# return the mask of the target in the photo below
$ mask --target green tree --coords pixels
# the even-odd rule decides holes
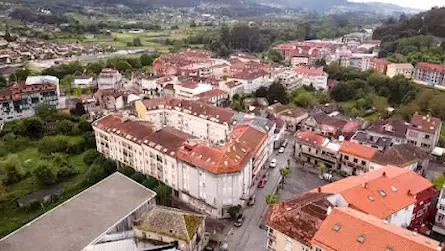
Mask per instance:
[[[119,169],[119,173],[120,172],[129,177],[131,177],[135,172],[135,171],[132,167],[124,165],[124,166],[119,167],[118,171]]]
[[[99,74],[105,66],[104,62],[100,61],[101,62],[88,63],[86,67],[87,71],[90,71],[94,73],[95,74]]]
[[[140,172],[136,171],[135,173],[131,175],[131,178],[135,181],[139,183],[142,183],[145,179],[146,178],[145,175]]]
[[[66,134],[64,135],[72,134],[75,124],[75,123],[69,120],[65,119],[63,120],[58,120],[56,123],[56,131],[60,134]]]
[[[24,136],[28,136],[28,137],[36,139],[40,138],[44,134],[45,130],[43,121],[38,117],[31,117],[23,120],[23,126],[25,131],[24,132]]]
[[[73,95],[79,97],[82,95],[82,89],[79,87],[78,87],[74,89],[74,91]]]
[[[441,190],[442,189],[445,182],[445,176],[443,173],[442,175],[434,179],[433,178],[433,183],[435,187],[437,190]]]
[[[120,71],[120,72],[124,72],[132,68],[130,64],[127,61],[123,60],[119,60],[116,64],[116,69]]]
[[[53,153],[61,152],[65,152],[68,148],[68,142],[65,138],[58,136],[46,136],[39,142],[38,147],[39,152],[43,153],[44,154],[49,155]]]
[[[385,113],[387,108],[389,107],[387,99],[384,97],[378,96],[374,96],[373,99],[373,106],[379,114],[383,114]]]
[[[49,185],[55,184],[57,181],[57,174],[55,170],[46,163],[44,162],[40,162],[32,171],[33,175],[40,184],[48,186]]]
[[[41,103],[37,105],[35,109],[35,115],[40,118],[44,121],[50,121],[54,119],[56,114],[58,113],[56,107],[48,104],[46,103]]]
[[[157,193],[157,199],[159,200],[159,204],[168,206],[171,198],[172,190],[169,186],[161,184],[152,189]]]
[[[321,165],[320,163],[320,167],[319,167],[321,175],[323,175],[323,174],[325,171],[327,167],[326,166],[323,162]]]
[[[242,206],[240,205],[237,205],[230,207],[228,211],[229,214],[232,220],[236,220],[238,218],[242,211]]]
[[[142,43],[140,38],[139,37],[135,37],[137,38],[134,38],[132,42],[132,46],[142,46]]]
[[[255,96],[258,97],[266,97],[266,96],[268,92],[268,88],[263,86],[259,88],[255,91]]]
[[[26,67],[25,68],[16,70],[15,72],[11,73],[9,77],[10,81],[25,81],[27,77],[31,75],[31,71]]]
[[[280,171],[280,175],[282,176],[282,180],[281,181],[283,185],[285,182],[285,178],[289,175],[290,171],[288,168],[281,168]]]
[[[85,182],[90,185],[92,185],[100,181],[106,177],[107,177],[108,174],[107,173],[105,170],[104,166],[97,164],[92,164],[88,169],[86,176]]]
[[[279,102],[282,104],[288,104],[289,102],[289,100],[286,89],[284,87],[281,83],[277,82],[274,82],[268,89],[268,91],[266,97],[269,103],[272,104]]]
[[[145,54],[141,56],[140,57],[140,61],[142,66],[151,66],[154,60],[150,55]]]
[[[299,95],[293,99],[293,103],[298,106],[306,108],[310,106],[315,104],[315,100],[311,93],[306,92]]]
[[[231,108],[234,110],[239,112],[244,110],[244,108],[241,101],[239,100],[234,100],[232,103]]]
[[[272,61],[277,63],[282,61],[284,59],[282,53],[277,50],[271,49],[273,50],[269,50],[267,54],[267,59],[271,60]]]
[[[142,186],[143,185],[148,188],[152,190],[160,183],[155,179],[151,177],[150,177],[146,179],[145,178],[142,182]]]
[[[3,88],[5,88],[7,85],[7,81],[5,77],[1,76],[0,77],[0,89]]]
[[[17,155],[13,155],[9,157],[5,161],[1,162],[0,161],[0,165],[1,169],[5,172],[5,177],[3,181],[6,185],[9,185],[14,184],[18,182],[25,176],[25,172],[23,168],[20,160]]]
[[[90,165],[100,156],[100,153],[98,152],[94,149],[90,149],[86,151],[85,151],[83,155],[83,160],[85,164]]]
[[[266,197],[265,202],[266,200],[266,204],[270,206],[275,204],[279,203],[279,197],[277,195],[267,194]]]

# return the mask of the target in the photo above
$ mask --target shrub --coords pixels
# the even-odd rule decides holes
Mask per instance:
[[[37,180],[37,181],[43,185],[51,185],[56,183],[57,181],[57,172],[51,167],[46,163],[42,162],[41,162],[33,169],[32,173]]]
[[[100,153],[98,152],[94,149],[88,149],[83,155],[83,160],[85,164],[90,165],[100,156]]]
[[[45,136],[39,143],[38,148],[39,152],[43,153],[44,154],[49,155],[52,153],[63,152],[67,151],[68,146],[68,142],[65,138],[57,136]]]
[[[151,177],[150,177],[146,179],[145,178],[142,182],[142,186],[143,185],[148,188],[153,190],[159,183],[157,180]]]
[[[20,159],[15,155],[13,155],[6,160],[0,163],[0,167],[5,171],[5,175],[4,182],[7,185],[13,184],[18,182],[25,176],[25,172],[23,169]]]
[[[131,178],[136,181],[136,182],[141,183],[145,180],[145,175],[140,172],[138,172],[136,171],[135,173],[131,175]]]
[[[123,166],[121,167],[117,170],[120,170],[118,171],[124,174],[129,177],[131,177],[135,172],[135,170],[131,167],[127,166]]]

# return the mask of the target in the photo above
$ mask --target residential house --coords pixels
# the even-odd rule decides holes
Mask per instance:
[[[431,152],[437,144],[439,140],[442,123],[439,118],[432,117],[428,115],[424,116],[419,114],[414,114],[411,118],[406,134],[406,138],[407,142],[416,146],[428,152]]]
[[[185,211],[179,209],[160,206],[155,206],[155,207],[140,217],[136,222],[136,224],[133,229],[134,236],[140,240],[153,241],[158,241],[166,243],[171,243],[177,241],[179,250],[184,251],[196,251],[203,250],[207,243],[205,236],[205,222],[206,216]]]
[[[380,151],[384,151],[393,145],[391,138],[383,136],[373,136],[366,132],[362,131],[358,131],[353,135],[355,136],[351,137],[350,141],[354,142],[371,147],[378,149]]]
[[[434,188],[431,182],[416,173],[412,171],[394,166],[388,166],[357,176],[346,178],[320,187],[311,191],[326,194],[331,194],[341,196],[341,200],[337,197],[340,207],[346,206],[374,216],[387,221],[392,224],[414,230],[419,230],[423,228],[422,224],[425,224],[431,217],[432,199],[437,196],[437,192]]]
[[[350,141],[344,141],[341,145],[339,150],[340,156],[340,169],[349,175],[357,175],[369,172],[371,168],[371,160],[378,150],[372,147],[371,147]]]
[[[251,93],[255,91],[261,87],[268,87],[270,86],[272,82],[269,76],[269,73],[265,71],[260,69],[261,70],[255,70],[239,72],[235,73],[230,76],[229,75],[228,81],[235,81],[240,82],[243,84],[244,88],[244,93]]]
[[[113,69],[104,68],[100,73],[97,80],[99,90],[100,89],[111,89],[120,90],[122,87],[122,77],[121,73],[117,70]]]
[[[229,93],[230,100],[231,99],[232,99],[234,95],[239,94],[237,95],[241,95],[245,93],[245,85],[242,83],[244,82],[236,81],[221,81],[218,88]]]
[[[140,97],[134,94],[130,91],[124,91],[113,89],[100,89],[94,94],[94,98],[101,108],[111,111],[121,110],[130,107],[131,103],[141,99]]]
[[[375,70],[375,71],[380,73],[386,75],[388,66],[391,63],[385,59],[383,59],[373,58],[371,61],[371,69]]]
[[[162,88],[160,83],[158,83],[157,78],[153,75],[155,74],[144,72],[133,72],[131,78],[131,82],[138,92],[145,94],[152,98],[161,96],[161,94]]]
[[[82,89],[97,88],[97,83],[94,79],[93,77],[87,76],[77,76],[74,80],[71,86],[71,87],[75,89],[78,88]]]
[[[294,42],[285,44],[281,44],[273,48],[282,53],[286,62],[290,62],[292,66],[301,65],[310,65],[314,64],[317,59],[326,58],[334,51],[334,46],[332,43],[324,42],[318,42],[307,41],[303,42]]]
[[[298,107],[297,107],[293,109],[289,109],[279,112],[277,115],[279,118],[286,122],[288,132],[289,131],[296,131],[299,127],[300,123],[304,120],[308,118],[309,114],[308,113],[305,109]]]
[[[387,66],[387,70],[386,75],[391,78],[398,75],[402,75],[408,79],[410,79],[413,77],[414,71],[414,67],[412,64],[408,63],[392,63]]]
[[[406,134],[408,127],[408,123],[401,119],[393,119],[385,120],[377,119],[373,124],[366,129],[366,132],[372,142],[377,138],[383,137],[390,138],[393,144],[401,144],[406,142]]]
[[[330,137],[337,138],[341,136],[345,138],[349,138],[353,136],[355,132],[359,129],[360,125],[360,121],[349,118],[341,115],[337,111],[327,115],[323,110],[316,110],[309,113],[309,117],[303,121],[301,126],[302,130],[313,131],[324,135]]]
[[[220,89],[214,89],[201,93],[197,95],[196,94],[194,98],[202,102],[209,103],[219,107],[226,107],[230,104],[230,100],[229,93],[226,92]]]
[[[429,162],[429,155],[423,151],[419,148],[410,144],[400,144],[398,145],[394,145],[388,148],[383,151],[377,151],[374,155],[371,160],[370,167],[371,170],[375,170],[383,167],[387,165],[392,165],[412,171],[413,171],[422,175],[424,174],[428,166]]]
[[[276,126],[274,132],[274,139],[273,148],[275,149],[279,148],[282,144],[285,138],[286,128],[287,127],[285,121],[281,120],[281,119],[274,115],[269,113],[267,117],[267,119],[268,119],[274,123],[275,123]]]
[[[4,89],[0,91],[0,123],[13,120],[34,116],[36,106],[41,103],[45,103],[54,106],[59,106],[59,94],[58,79],[54,77],[58,82],[48,81],[38,78],[39,81],[27,81],[27,83],[12,83]]]
[[[293,69],[293,70],[301,80],[300,80],[304,86],[311,86],[317,90],[328,90],[327,86],[328,76],[324,71],[316,69],[312,69],[305,67],[297,67]]]
[[[437,208],[437,212],[435,216],[434,225],[432,229],[433,231],[438,233],[442,235],[445,235],[445,186],[443,186],[440,192],[440,194],[438,198],[436,208]]]
[[[302,131],[296,133],[295,136],[294,157],[299,161],[306,167],[314,169],[317,173],[320,172],[319,167],[323,164],[329,169],[337,169],[339,160],[339,150],[341,146],[341,142],[331,141],[328,139],[311,131]]]
[[[197,81],[190,79],[189,79],[179,83],[181,84],[174,85],[175,94],[175,98],[176,97],[184,99],[194,99],[195,96],[202,93],[209,91],[213,89],[212,85],[204,83],[201,83]]]
[[[445,66],[443,65],[420,62],[416,64],[416,65],[414,73],[414,80],[421,81],[427,83],[432,86],[437,85],[445,85]]]
[[[418,250],[433,251],[441,250],[442,246],[439,242],[389,223],[374,216],[360,212],[352,208],[342,207],[332,208],[332,198],[327,194],[314,194],[308,193],[280,203],[271,207],[268,216],[267,250],[288,250],[321,251],[333,250],[340,251],[361,250],[365,251],[384,250],[399,250],[414,251]]]

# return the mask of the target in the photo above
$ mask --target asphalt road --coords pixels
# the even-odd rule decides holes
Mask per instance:
[[[285,153],[279,154],[276,150],[270,159],[276,158],[278,162],[277,167],[273,168],[268,168],[269,174],[268,182],[264,188],[257,188],[255,193],[256,197],[256,201],[254,205],[250,207],[246,207],[244,211],[245,219],[241,227],[232,226],[224,242],[228,244],[229,250],[244,251],[262,251],[266,250],[266,230],[259,227],[262,221],[262,217],[265,217],[268,207],[265,201],[266,195],[273,193],[280,180],[280,174],[279,169],[287,166],[287,160],[291,159],[291,174],[286,178],[286,182],[283,189],[280,194],[281,199],[288,199],[291,195],[300,193],[317,187],[324,183],[315,175],[303,172],[296,168],[292,155],[293,155],[293,150],[292,141],[289,139],[289,143],[284,152]],[[286,137],[291,138],[291,136]]]

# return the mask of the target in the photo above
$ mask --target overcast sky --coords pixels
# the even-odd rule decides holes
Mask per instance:
[[[445,1],[443,0],[392,0],[350,0],[348,1],[359,2],[382,2],[393,3],[401,6],[408,7],[423,9],[429,9],[434,6],[445,6]]]

